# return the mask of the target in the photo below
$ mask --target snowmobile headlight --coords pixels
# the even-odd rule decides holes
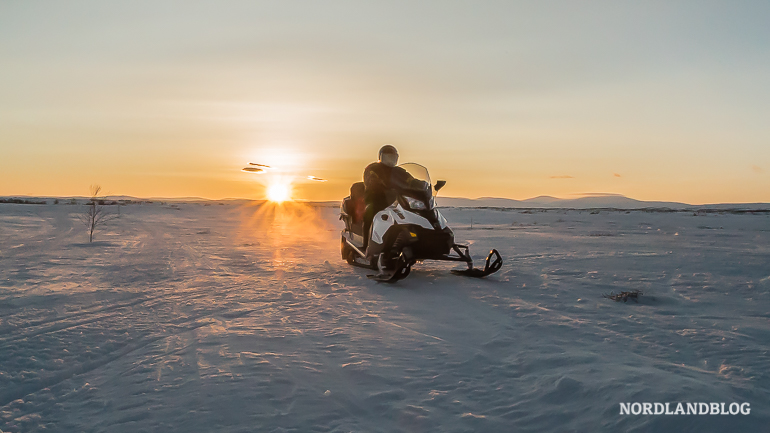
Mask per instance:
[[[426,208],[425,204],[423,201],[419,200],[409,197],[405,197],[408,205],[411,209],[418,210],[425,210]]]

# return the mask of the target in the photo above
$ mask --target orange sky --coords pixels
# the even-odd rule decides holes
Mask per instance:
[[[471,2],[303,3],[230,1],[209,3],[85,2],[74,4],[7,1],[0,4],[0,195],[64,196],[87,195],[89,185],[99,183],[109,194],[148,197],[264,198],[266,183],[293,182],[293,197],[312,200],[340,200],[384,143],[398,147],[402,161],[426,164],[434,179],[447,179],[444,196],[529,198],[542,194],[570,198],[586,193],[617,193],[641,200],[667,200],[697,204],[723,202],[770,202],[770,32],[770,7],[763,2],[718,6],[697,2],[636,4],[552,2]],[[279,170],[261,176],[240,172],[249,161],[273,165]],[[329,180],[320,184],[303,179],[309,174]]]

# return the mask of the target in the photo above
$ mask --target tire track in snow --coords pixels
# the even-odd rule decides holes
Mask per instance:
[[[15,327],[23,331],[19,334],[13,334],[7,338],[0,339],[0,344],[5,344],[47,333],[55,332],[84,324],[92,323],[99,320],[114,317],[116,314],[109,315],[51,326],[42,329],[23,332],[41,325],[47,325],[62,322],[74,318],[84,318],[95,314],[133,307],[147,302],[161,298],[165,295],[161,295],[146,297],[129,302],[107,305],[93,310],[67,314],[62,316],[50,319],[33,321]]]
[[[43,389],[52,387],[76,376],[83,375],[122,358],[155,342],[200,328],[211,324],[211,321],[198,322],[199,317],[193,319],[194,325],[185,327],[169,327],[176,330],[177,332],[149,337],[127,342],[124,346],[96,360],[84,362],[77,366],[21,385],[0,394],[0,407],[3,407],[16,400],[37,392]]]

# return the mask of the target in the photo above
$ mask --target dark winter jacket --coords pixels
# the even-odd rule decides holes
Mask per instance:
[[[394,188],[401,187],[407,187],[414,178],[405,170],[400,167],[391,167],[379,162],[374,162],[366,167],[364,173],[364,181],[367,192],[379,192],[383,193]]]

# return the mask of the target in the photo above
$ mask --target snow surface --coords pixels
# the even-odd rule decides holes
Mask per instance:
[[[82,206],[0,204],[0,429],[4,432],[59,431],[63,432],[436,431],[566,432],[571,431],[767,431],[770,424],[770,217],[766,214],[713,214],[547,210],[444,209],[459,241],[467,241],[479,263],[491,247],[498,248],[506,261],[500,273],[480,281],[448,274],[453,264],[429,262],[416,266],[409,278],[393,286],[367,280],[368,270],[350,267],[339,259],[339,223],[335,207],[155,203],[121,207],[121,217],[97,232],[92,245],[76,217]],[[749,402],[752,414],[732,416],[619,415],[620,402]],[[601,294],[642,289],[639,303],[612,302]]]

